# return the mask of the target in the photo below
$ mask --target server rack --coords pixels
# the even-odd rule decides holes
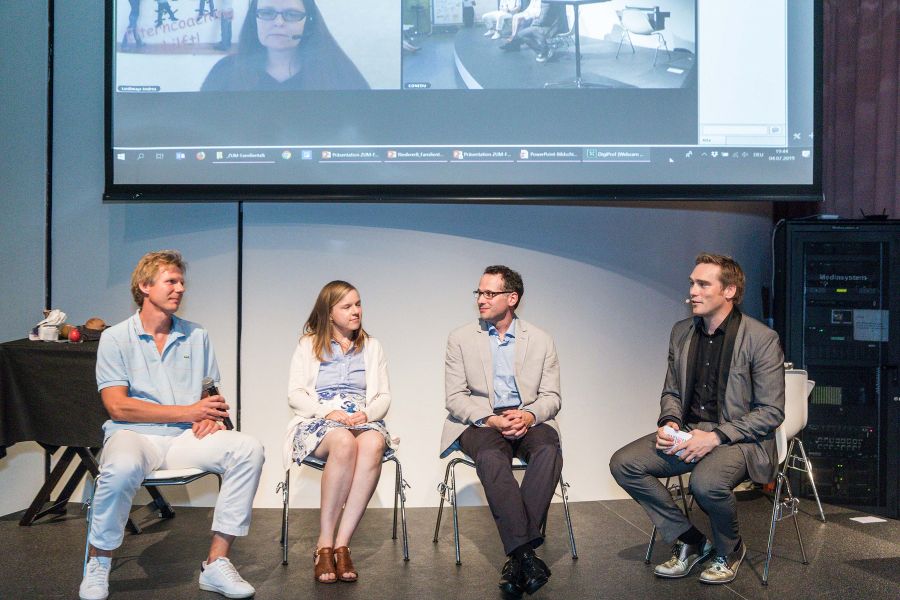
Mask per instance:
[[[775,299],[773,317],[785,349],[785,359],[807,370],[816,384],[809,400],[809,423],[801,436],[814,467],[816,486],[823,501],[899,519],[898,480],[900,476],[900,384],[897,377],[900,360],[900,221],[838,221],[786,221],[775,232]],[[812,491],[803,479],[793,481],[803,495]]]

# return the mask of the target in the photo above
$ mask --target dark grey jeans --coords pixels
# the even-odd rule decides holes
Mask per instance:
[[[736,501],[733,491],[736,486],[747,478],[747,468],[744,456],[737,445],[720,445],[696,463],[688,464],[676,457],[667,455],[655,448],[656,433],[638,439],[617,451],[610,460],[610,472],[622,488],[642,506],[666,542],[673,543],[678,536],[690,529],[691,523],[674,501],[671,495],[659,479],[691,472],[689,488],[696,502],[709,517],[712,530],[712,538],[718,555],[725,555],[733,550],[739,539]],[[700,423],[697,428],[709,431],[714,427],[714,423]]]

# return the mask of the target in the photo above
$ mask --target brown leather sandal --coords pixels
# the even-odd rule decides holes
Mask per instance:
[[[355,568],[350,557],[351,552],[349,547],[342,546],[334,549],[334,554],[336,566],[335,569],[338,579],[345,582],[355,582],[358,578],[358,573]],[[344,573],[351,573],[353,576],[345,576]]]
[[[335,566],[334,549],[331,547],[317,548],[314,552],[314,575],[315,579],[318,583],[329,584],[337,583],[337,575],[335,571]],[[333,579],[321,579],[322,575],[332,574],[336,577]]]

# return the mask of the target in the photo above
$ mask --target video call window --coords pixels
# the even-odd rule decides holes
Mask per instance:
[[[451,0],[402,0],[403,26],[403,88],[408,89],[536,89],[565,87],[580,77],[582,83],[600,89],[644,89],[679,88],[691,84],[690,75],[696,64],[696,0],[663,0],[636,7],[634,1],[598,1],[576,5],[560,3],[542,9],[542,0],[505,0],[470,3]],[[426,17],[430,7],[434,14],[432,20]]]
[[[162,92],[363,89],[399,89],[400,49],[396,33],[400,18],[396,0],[371,0],[350,3],[328,0],[116,0],[116,55],[115,70],[116,90],[120,92]]]
[[[562,193],[571,185],[809,185],[813,183],[815,0],[582,0],[576,4],[554,0],[107,0],[110,19],[108,46],[110,107],[108,185],[435,186],[558,186]]]

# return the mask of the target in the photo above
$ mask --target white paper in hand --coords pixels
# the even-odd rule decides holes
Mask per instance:
[[[691,433],[673,429],[670,425],[666,425],[663,430],[666,435],[672,436],[676,440],[676,444],[681,443],[692,438],[692,434]],[[684,452],[684,448],[675,453],[676,456],[680,456]]]

